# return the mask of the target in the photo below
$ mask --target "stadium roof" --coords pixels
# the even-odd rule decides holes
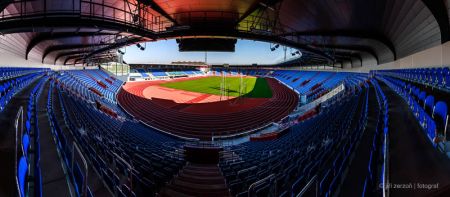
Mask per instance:
[[[450,5],[446,0],[318,0],[311,1],[303,0],[161,0],[39,0],[34,1],[18,0],[7,0],[0,3],[0,28],[2,33],[9,36],[20,46],[17,53],[27,58],[31,57],[50,64],[70,64],[112,59],[116,56],[116,49],[124,46],[142,42],[164,39],[193,37],[240,38],[258,40],[277,43],[297,48],[304,54],[304,64],[315,64],[348,61],[353,59],[376,62],[378,64],[389,62],[440,44],[450,40],[450,26],[448,12]]]

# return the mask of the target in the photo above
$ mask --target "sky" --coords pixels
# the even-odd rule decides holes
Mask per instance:
[[[207,52],[207,63],[210,64],[244,64],[243,65],[256,63],[257,64],[271,64],[278,63],[284,60],[284,51],[281,45],[276,51],[270,51],[270,43],[248,40],[238,40],[235,46],[235,52]],[[170,40],[165,40],[154,42],[150,42],[146,43],[146,48],[143,52],[135,45],[129,46],[124,49],[125,53],[124,58],[123,56],[124,61],[130,64],[169,64],[174,61],[205,61],[205,52],[179,52],[177,42],[173,39]],[[288,59],[292,58],[291,52],[296,50],[288,48],[286,57]]]

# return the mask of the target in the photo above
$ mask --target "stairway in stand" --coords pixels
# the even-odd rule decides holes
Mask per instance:
[[[191,197],[195,196],[208,197],[226,197],[231,196],[230,194],[224,178],[217,165],[218,164],[199,164],[188,162],[186,166],[180,171],[179,175],[174,177],[171,182],[162,189],[159,196],[164,197]]]

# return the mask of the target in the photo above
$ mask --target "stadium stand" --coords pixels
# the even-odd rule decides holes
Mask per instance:
[[[408,83],[396,78],[392,78],[390,72],[380,72],[380,77],[384,82],[398,93],[408,104],[412,112],[426,134],[431,143],[433,143],[436,147],[439,143],[439,148],[448,155],[448,140],[446,137],[446,133],[448,125],[448,115],[447,113],[448,109],[446,101],[441,101],[437,99],[432,95],[427,95],[427,93],[414,85]],[[423,75],[424,78],[427,75]]]
[[[195,76],[204,75],[205,73],[195,68],[175,68],[165,69],[153,68],[152,66],[140,65],[134,65],[136,66],[132,66],[132,68],[130,71],[129,79],[131,79],[131,81],[152,80],[157,80],[173,78],[184,77]]]
[[[223,197],[379,197],[431,197],[450,196],[450,96],[450,0],[317,0],[313,1],[249,0],[194,0],[71,0],[2,0],[0,8],[0,196],[23,197]]]
[[[270,190],[273,185],[269,182],[248,190],[246,189],[256,181],[273,174],[278,183],[277,188],[281,190],[280,194],[289,196],[298,194],[303,186],[321,169],[325,166],[333,175],[327,184],[323,184],[320,192],[332,194],[335,192],[335,187],[341,176],[348,160],[349,155],[352,151],[353,146],[364,127],[364,122],[367,116],[360,116],[359,120],[352,122],[352,118],[356,112],[356,106],[360,106],[362,113],[367,103],[366,99],[367,95],[363,96],[361,92],[346,98],[340,103],[321,111],[319,115],[300,124],[291,128],[290,133],[277,140],[268,142],[248,142],[237,146],[231,147],[228,151],[236,155],[238,159],[230,158],[222,158],[220,165],[232,193],[238,196],[244,196],[251,192],[261,195]],[[342,113],[335,117],[342,117],[333,120],[330,124],[336,126],[322,126],[318,123],[329,118],[335,113]],[[342,125],[337,122],[347,122]],[[338,110],[344,108],[352,110]],[[279,158],[293,158],[285,160]],[[361,103],[357,105],[354,103]]]
[[[445,150],[446,142],[436,142],[436,134],[433,132],[437,126],[434,119],[441,119],[447,116],[445,102],[434,102],[435,98],[414,86],[392,77],[383,71],[370,73],[376,77],[369,80],[365,74],[336,73],[335,72],[283,71],[266,72],[267,79],[274,91],[274,99],[291,90],[278,88],[286,87],[276,82],[278,80],[303,95],[322,87],[325,92],[343,83],[348,89],[347,94],[339,95],[328,104],[324,104],[314,116],[304,119],[289,128],[289,132],[269,141],[250,141],[235,146],[227,146],[220,156],[219,169],[216,169],[209,165],[199,165],[186,161],[181,153],[187,141],[161,133],[160,130],[169,130],[162,127],[155,130],[127,118],[128,116],[112,116],[97,107],[96,99],[106,106],[113,106],[116,92],[120,90],[121,82],[100,70],[49,72],[48,77],[43,77],[30,94],[27,130],[31,135],[24,134],[22,138],[23,158],[18,159],[18,180],[25,180],[23,185],[32,184],[41,186],[34,188],[34,191],[24,185],[23,192],[34,192],[42,196],[42,170],[39,163],[39,151],[28,154],[30,144],[34,141],[33,146],[37,150],[40,146],[36,103],[48,80],[51,79],[48,86],[48,97],[46,97],[48,118],[56,146],[64,164],[64,169],[68,170],[73,190],[79,195],[95,196],[95,193],[104,193],[108,191],[126,196],[128,195],[142,196],[145,193],[158,194],[158,190],[162,195],[176,195],[189,192],[192,195],[213,195],[221,192],[225,195],[246,196],[251,195],[261,196],[276,186],[281,196],[295,195],[302,191],[303,188],[312,179],[317,179],[319,186],[319,195],[345,194],[349,192],[346,188],[353,180],[348,180],[343,173],[352,166],[355,158],[365,157],[366,170],[365,172],[362,169],[361,174],[367,174],[360,181],[357,191],[366,196],[377,188],[377,184],[385,182],[388,146],[388,101],[377,82],[379,80],[398,92],[399,95],[403,95],[431,142]],[[189,190],[191,182],[202,182],[196,177],[210,169],[211,181],[221,185],[219,190],[210,190],[197,193]],[[93,169],[85,171],[82,161],[73,161],[74,149],[70,148],[74,142],[81,145],[79,147],[88,165],[92,165]],[[91,187],[99,187],[83,178],[89,173],[104,181],[106,187],[94,192]],[[262,117],[255,116],[251,121],[237,121],[234,128],[243,128],[242,124],[253,123]],[[63,116],[63,122],[57,120],[53,107],[58,104]],[[367,154],[363,154],[359,150],[366,147],[361,144],[371,138],[371,142]],[[114,100],[104,99],[89,89],[93,87]],[[215,170],[220,170],[226,181],[220,181],[221,175],[212,175]],[[373,126],[373,131],[366,136],[363,131]],[[377,101],[369,107],[369,95]],[[158,120],[159,125],[169,125],[170,119],[165,124],[163,119]],[[192,129],[180,130],[175,133],[185,134]],[[319,124],[325,120],[333,120],[328,125]],[[368,117],[374,115],[376,121],[368,122]],[[173,182],[171,181],[176,174],[182,177]],[[61,124],[67,124],[66,132],[61,129]],[[152,106],[149,109],[154,109],[160,107],[158,105],[146,104]],[[34,161],[33,168],[24,167]],[[221,116],[220,121],[229,119],[227,116]],[[133,163],[133,170],[129,169],[129,162]],[[34,174],[34,179],[24,178]],[[177,116],[177,124],[183,121]],[[194,120],[186,120],[186,126]],[[280,158],[293,158],[289,160],[280,160]],[[151,111],[143,111],[143,114],[149,114]],[[437,136],[443,136],[443,132],[437,133]],[[297,104],[299,102],[294,100],[292,103]],[[105,87],[97,82],[103,82]],[[122,96],[118,94],[119,101]],[[252,111],[251,114],[258,115]]]
[[[19,68],[1,68],[0,72],[2,77],[0,83],[0,112],[3,110],[15,94],[28,85],[35,79],[42,75],[47,69],[41,69]]]
[[[351,74],[341,72],[337,73],[329,72],[321,72],[299,71],[274,71],[271,75],[289,86],[297,91],[301,95],[305,95],[308,101],[312,101],[334,88],[345,80]]]
[[[151,69],[149,70],[152,75],[156,77],[163,77],[167,76],[167,73],[160,69]]]

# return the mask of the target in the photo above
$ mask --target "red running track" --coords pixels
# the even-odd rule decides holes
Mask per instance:
[[[118,95],[118,102],[125,110],[136,118],[154,127],[183,137],[198,138],[202,140],[211,140],[211,136],[228,135],[235,134],[254,129],[265,125],[271,122],[279,121],[290,113],[298,105],[298,95],[290,89],[271,78],[265,78],[272,90],[273,97],[269,99],[258,99],[244,98],[237,104],[230,105],[234,99],[224,101],[204,103],[186,103],[178,104],[171,101],[160,99],[148,99],[143,91],[150,86],[159,84],[162,82],[141,82],[128,84],[122,87]]]

